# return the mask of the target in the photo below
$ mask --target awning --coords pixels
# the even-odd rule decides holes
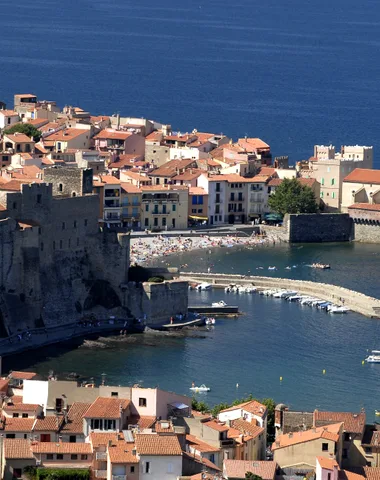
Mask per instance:
[[[259,218],[260,216],[260,215],[256,213],[253,213],[249,214],[249,217],[252,218]]]
[[[270,221],[282,221],[283,219],[284,218],[280,215],[275,213],[269,213],[264,215],[264,219]]]
[[[203,216],[189,215],[189,218],[196,220],[208,220],[208,217],[207,216]]]
[[[183,403],[177,402],[175,402],[169,405],[175,408],[180,409],[180,410],[189,408],[189,406]]]

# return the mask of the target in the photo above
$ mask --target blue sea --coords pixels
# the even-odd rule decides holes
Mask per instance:
[[[261,137],[270,144],[275,155],[289,155],[291,162],[310,157],[315,143],[352,144],[374,144],[376,154],[379,145],[378,120],[380,113],[380,90],[377,85],[380,74],[380,6],[376,0],[322,0],[313,2],[301,0],[237,0],[233,2],[209,0],[186,1],[180,0],[143,1],[121,0],[35,0],[32,4],[25,0],[0,0],[2,31],[0,38],[0,98],[11,106],[15,92],[34,92],[39,98],[56,100],[60,106],[77,105],[96,114],[112,114],[116,112],[126,116],[146,117],[172,124],[173,128],[185,132],[196,128],[200,131],[222,132],[235,138],[246,135]]]

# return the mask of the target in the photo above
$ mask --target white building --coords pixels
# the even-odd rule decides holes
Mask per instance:
[[[20,117],[19,117],[18,113],[12,110],[0,110],[0,129],[9,128],[20,121]]]

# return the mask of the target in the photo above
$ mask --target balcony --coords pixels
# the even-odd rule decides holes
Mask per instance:
[[[101,460],[106,461],[107,459],[107,453],[105,452],[97,452],[96,455],[96,460]]]
[[[234,439],[223,439],[225,440],[220,440],[220,444],[221,448],[223,448],[234,447],[235,443]]]
[[[156,211],[152,211],[151,214],[154,215],[168,215],[172,212],[169,211],[163,212]]]
[[[95,476],[96,478],[100,478],[104,479],[107,478],[107,470],[95,470]]]
[[[112,480],[127,480],[127,476],[125,475],[112,475]]]

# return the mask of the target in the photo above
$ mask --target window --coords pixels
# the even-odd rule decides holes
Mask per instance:
[[[13,468],[13,478],[21,478],[22,476],[22,469],[20,468]]]
[[[57,460],[63,460],[63,454],[57,454],[56,457]]]
[[[77,246],[79,246],[80,241],[78,237],[77,240]]]
[[[61,192],[63,191],[63,185],[61,182],[58,186],[58,191]]]
[[[47,460],[53,460],[54,459],[54,455],[52,454],[47,454]]]
[[[320,193],[320,198],[323,198],[324,197],[324,193],[322,190]]]
[[[81,456],[81,460],[87,460],[88,459],[88,455],[86,454],[82,454]]]
[[[321,178],[321,185],[324,185],[324,178]]]
[[[332,192],[332,198],[335,199],[335,192]]]
[[[198,209],[198,213],[203,213],[203,210],[202,209]]]
[[[345,447],[342,451],[342,458],[347,458],[348,456],[347,450]]]
[[[56,244],[55,246],[55,241],[53,241],[53,250],[55,250]]]
[[[135,468],[136,467],[132,466],[130,468],[130,473],[134,473],[135,472]]]
[[[88,225],[88,221],[86,218],[84,221],[84,226],[86,227]]]
[[[167,223],[167,221],[166,217],[163,217],[162,220],[162,226],[165,227],[166,227]]]
[[[154,226],[158,226],[158,217],[154,217]]]
[[[331,184],[332,186],[335,185],[335,180],[333,177],[331,180]]]
[[[149,221],[148,218],[145,218],[144,225],[146,227],[150,226],[149,225]]]
[[[28,413],[23,413],[22,416],[22,418],[28,418]]]
[[[196,214],[195,213],[198,211],[196,209],[192,209],[192,213]]]
[[[371,454],[372,452],[372,451],[371,447],[365,447],[365,453],[367,454]]]
[[[221,188],[220,190],[220,185],[221,185],[218,181],[216,184],[216,192],[220,192]]]
[[[149,212],[149,205],[147,205],[149,204],[145,205],[145,211],[148,212]]]
[[[77,221],[74,221],[73,224],[74,228],[77,228]]]
[[[42,241],[40,245],[40,250],[43,251],[44,249],[44,244]]]
[[[118,397],[118,392],[111,392],[111,397]]]
[[[65,222],[62,222],[62,230],[65,230]]]
[[[328,472],[327,479],[327,480],[331,480],[331,472]]]
[[[167,207],[168,206],[164,205],[162,207],[162,213],[165,214],[167,213]]]
[[[71,460],[77,460],[78,459],[78,455],[76,454],[71,454]]]
[[[328,451],[328,444],[326,443],[322,443],[322,451]]]
[[[115,430],[116,428],[116,421],[114,420],[105,420],[105,429],[110,430]]]
[[[146,398],[139,398],[139,406],[141,407],[145,407],[147,406],[147,402]]]
[[[150,462],[146,462],[145,465],[145,473],[150,473]]]
[[[13,202],[12,207],[14,209],[18,208],[17,207],[17,203],[15,202]]]
[[[6,438],[11,439],[15,439],[15,434],[6,434]]]
[[[60,240],[60,249],[64,248],[63,247],[63,242],[64,241]]]
[[[72,197],[76,197],[76,192],[72,192]]]
[[[69,442],[72,443],[76,443],[76,435],[71,435],[69,438]]]
[[[19,413],[13,413],[13,418],[18,418],[19,417]]]
[[[36,200],[37,203],[40,204],[41,204],[42,195],[40,194],[38,194]]]

